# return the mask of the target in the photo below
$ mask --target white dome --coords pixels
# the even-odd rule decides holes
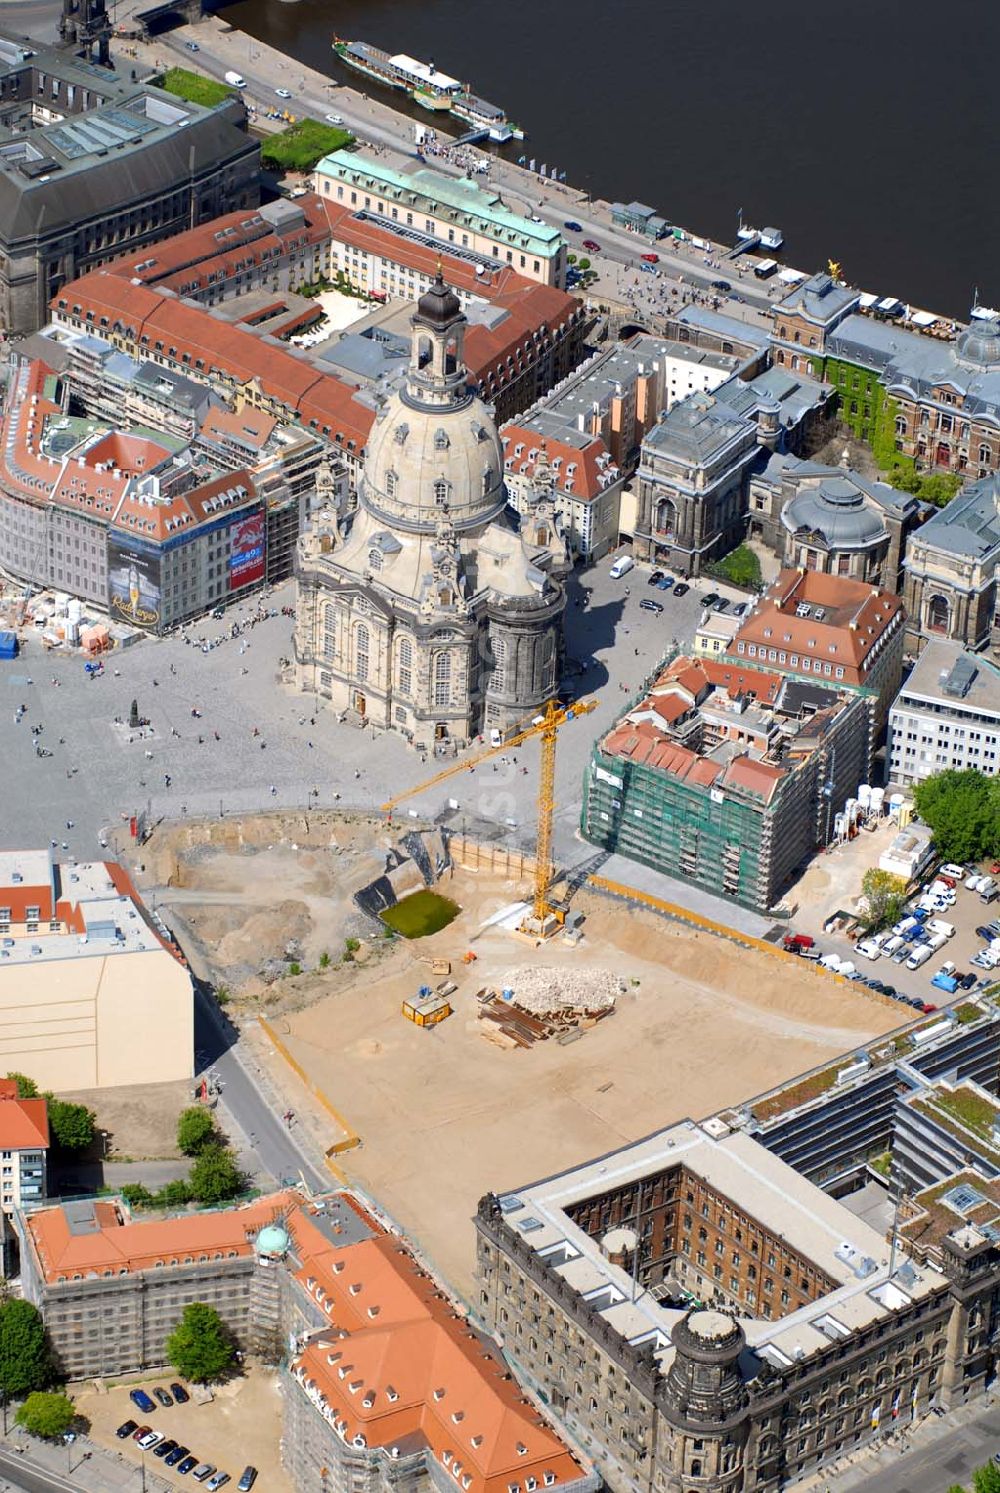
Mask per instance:
[[[456,530],[487,524],[501,512],[505,503],[502,450],[493,417],[483,401],[468,391],[442,405],[427,405],[414,395],[412,385],[388,398],[369,436],[360,493],[362,506],[389,525],[432,532],[445,514]]]

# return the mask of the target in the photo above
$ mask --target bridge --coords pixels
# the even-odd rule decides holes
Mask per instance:
[[[489,128],[474,128],[455,140],[454,145],[463,145],[476,143],[484,139],[489,137]]]
[[[161,2],[134,14],[133,22],[138,28],[143,39],[148,40],[154,28],[163,30],[163,23],[171,21],[193,23],[201,19],[203,14],[202,0],[161,0]]]

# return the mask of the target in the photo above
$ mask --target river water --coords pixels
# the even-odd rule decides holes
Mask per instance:
[[[957,317],[967,314],[976,287],[984,304],[1000,304],[1000,196],[998,192],[1000,7],[995,0],[761,0],[501,0],[240,0],[222,13],[231,24],[342,81],[369,86],[338,63],[329,47],[334,32],[429,60],[505,108],[528,132],[526,142],[505,149],[566,170],[569,182],[610,200],[640,199],[693,232],[732,242],[740,207],[749,223],[782,227],[787,261],[809,271],[838,259],[849,282]]]

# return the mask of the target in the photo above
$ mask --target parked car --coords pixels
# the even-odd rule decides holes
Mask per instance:
[[[678,582],[673,589],[673,594],[677,597],[681,597],[687,594],[691,588],[686,582]]]
[[[134,1440],[138,1441],[150,1432],[152,1428],[147,1425],[138,1425],[132,1434]]]
[[[117,1428],[116,1435],[119,1439],[126,1439],[134,1434],[138,1427],[137,1423],[133,1420],[129,1419]]]
[[[176,1465],[176,1472],[180,1475],[187,1475],[198,1466],[198,1458],[189,1453]]]
[[[712,608],[720,598],[718,593],[710,592],[702,597],[702,604],[704,608]]]
[[[172,1467],[176,1467],[190,1455],[190,1449],[182,1445],[176,1445],[164,1459],[166,1465]]]
[[[939,870],[939,875],[946,875],[957,881],[964,879],[966,873],[965,868],[954,863],[946,863]]]
[[[615,560],[610,568],[609,573],[610,578],[617,579],[622,577],[634,568],[634,559],[630,554],[625,554],[620,556]]]
[[[163,1433],[149,1429],[148,1432],[136,1441],[141,1450],[151,1450],[159,1444],[164,1438]]]
[[[668,575],[664,575],[657,583],[657,588],[661,590],[668,591],[674,587],[674,578]]]
[[[962,989],[967,991],[972,989],[977,984],[977,977],[970,972],[957,976],[958,984]]]
[[[165,1408],[170,1408],[173,1404],[173,1399],[166,1389],[160,1386],[153,1388],[153,1394],[161,1406]]]
[[[592,253],[597,253],[601,251],[601,247],[599,243],[591,239],[583,239],[583,247]]]
[[[965,889],[972,891],[977,889],[981,876],[978,871],[974,871],[967,876],[964,881]]]
[[[579,233],[583,232],[582,225],[572,220],[567,220],[564,224],[564,228],[569,231]]]
[[[153,1455],[160,1459],[164,1459],[177,1448],[178,1444],[174,1438],[169,1438],[156,1447],[155,1447]]]
[[[640,602],[640,609],[650,612],[661,614],[664,610],[663,604],[652,599],[648,598],[643,598]]]
[[[195,1481],[203,1483],[217,1471],[213,1464],[205,1463],[200,1463],[193,1471],[191,1475]]]
[[[718,279],[710,282],[712,288],[725,293],[730,291],[732,288],[731,283],[722,279]]]
[[[228,1473],[220,1470],[211,1477],[206,1484],[207,1493],[215,1493],[231,1480]]]
[[[189,1394],[180,1382],[172,1382],[169,1387],[175,1401],[179,1405],[188,1403],[190,1398]]]
[[[144,1390],[140,1389],[133,1389],[130,1393],[129,1397],[139,1410],[144,1414],[152,1413],[156,1407],[154,1402]]]
[[[724,612],[728,609],[729,603],[728,599],[724,597],[719,597],[712,605],[712,610],[718,613]]]
[[[257,1478],[257,1469],[252,1465],[248,1465],[244,1470],[237,1486],[239,1493],[250,1493]]]
[[[640,255],[641,260],[649,264],[656,265],[659,261],[659,256],[655,253],[651,252]]]
[[[647,579],[647,585],[654,586],[664,577],[664,572],[659,569],[653,569]]]
[[[990,942],[995,935],[994,931],[988,925],[980,925],[975,931],[977,936],[987,942]]]
[[[184,44],[188,50],[194,53],[200,51],[200,47],[198,43],[193,41],[188,41]]]

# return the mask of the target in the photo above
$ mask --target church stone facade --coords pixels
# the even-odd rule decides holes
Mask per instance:
[[[381,405],[368,445],[355,513],[347,517],[333,505],[320,510],[299,547],[296,658],[297,685],[329,702],[344,718],[403,733],[415,746],[462,745],[486,729],[510,729],[554,694],[560,672],[566,547],[555,513],[555,485],[543,464],[533,501],[519,523],[507,503],[501,445],[489,408],[471,391],[461,351],[466,324],[458,298],[439,275],[413,316],[412,357],[403,386]]]

